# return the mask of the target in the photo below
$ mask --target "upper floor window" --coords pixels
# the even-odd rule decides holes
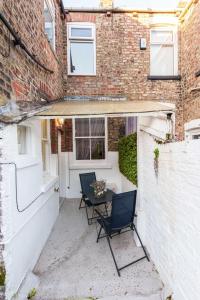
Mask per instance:
[[[68,26],[68,75],[96,75],[96,48],[95,29],[95,25],[90,23],[69,23]]]
[[[174,76],[178,75],[178,57],[177,36],[176,29],[168,27],[170,28],[165,27],[167,28],[155,28],[151,29],[151,36],[150,59],[150,75],[155,76]]]
[[[75,150],[76,160],[101,160],[105,159],[105,151],[106,153],[105,146],[106,148],[105,135],[106,130],[105,127],[105,118],[76,118],[75,121]]]
[[[44,11],[45,29],[45,33],[53,49],[55,50],[55,8],[53,0],[44,0]]]

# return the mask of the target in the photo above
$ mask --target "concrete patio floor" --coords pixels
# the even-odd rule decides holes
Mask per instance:
[[[161,291],[163,286],[158,274],[153,265],[146,260],[143,260],[134,265],[129,267],[121,272],[121,277],[118,277],[106,240],[102,238],[97,245],[96,240],[96,224],[88,226],[84,209],[78,210],[79,200],[74,199],[65,201],[62,207],[57,221],[49,239],[33,272],[40,278],[40,284],[37,293],[36,300],[44,300],[85,299],[88,297],[113,300],[121,299],[134,300],[157,300],[161,299]],[[128,232],[113,239],[112,244],[119,266],[127,263],[144,255],[141,248],[136,247],[132,233]]]

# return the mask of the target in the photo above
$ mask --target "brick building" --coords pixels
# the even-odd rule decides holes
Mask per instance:
[[[55,191],[59,184],[62,198],[79,197],[78,180],[78,173],[85,169],[91,170],[96,169],[99,177],[106,175],[111,184],[116,182],[120,185],[120,175],[117,165],[118,158],[117,147],[119,138],[130,131],[129,126],[135,130],[131,117],[139,114],[116,116],[101,113],[96,124],[91,105],[90,117],[86,116],[88,125],[80,122],[78,117],[83,107],[81,105],[71,117],[63,108],[63,113],[57,114],[55,109],[53,114],[49,108],[49,102],[54,104],[80,100],[113,101],[123,101],[125,107],[127,101],[140,102],[142,106],[148,106],[148,102],[156,104],[160,102],[166,105],[162,112],[173,111],[171,104],[175,106],[175,133],[178,139],[183,139],[186,129],[186,136],[198,138],[198,120],[200,116],[199,97],[199,85],[200,55],[198,27],[200,20],[200,1],[191,1],[182,8],[174,11],[128,10],[115,8],[112,1],[102,1],[99,9],[64,9],[62,2],[58,0],[35,1],[32,5],[27,1],[21,0],[13,4],[11,0],[0,3],[0,99],[2,124],[8,124],[1,131],[1,195],[2,199],[1,214],[1,245],[2,249],[1,268],[2,277],[7,273],[7,299],[10,299],[20,286],[29,269],[32,270],[42,249],[58,213],[58,196]],[[34,253],[23,252],[25,264],[19,265],[20,251],[17,247],[29,233],[33,234],[32,249],[39,232],[32,229],[34,222],[38,222],[38,226],[44,226],[44,232]],[[77,164],[77,160],[87,160],[82,156],[93,156],[91,141],[95,137],[98,142],[99,153],[94,155],[94,159],[103,159],[98,166],[92,163],[86,166]],[[17,214],[13,209],[15,201],[12,188],[15,167],[18,173],[21,191],[18,196],[19,200]],[[89,126],[92,132],[92,125],[105,128],[95,136],[87,136],[82,128]],[[80,136],[75,136],[78,129],[82,136],[86,135],[85,140],[90,140],[90,151],[81,152],[83,145],[80,141]],[[50,199],[43,212],[51,216],[51,222],[42,223],[42,216],[39,207]],[[154,119],[158,117],[162,128],[165,126],[166,116],[158,114],[159,108],[151,112]],[[38,209],[37,219],[33,217],[28,209],[33,204],[34,210]],[[58,125],[59,117],[65,119],[64,124]],[[16,246],[15,257],[8,256]],[[22,229],[24,220],[27,222],[26,229]],[[57,154],[60,154],[60,166],[57,160]],[[2,300],[5,286],[3,279]],[[57,129],[62,126],[62,135]],[[27,178],[25,186],[23,187],[24,178]],[[58,168],[62,178],[58,178]],[[52,202],[52,192],[56,201]],[[30,197],[33,201],[26,201]]]

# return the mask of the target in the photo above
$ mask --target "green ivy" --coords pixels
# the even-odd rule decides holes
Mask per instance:
[[[156,148],[154,150],[154,159],[158,160],[157,159],[159,158],[159,153],[160,155],[159,150],[160,149]]]
[[[37,292],[35,288],[33,288],[28,294],[27,299],[30,299],[34,298]]]
[[[0,267],[0,286],[4,286],[5,285],[5,281],[6,275],[5,268],[1,266]]]
[[[130,135],[123,137],[119,140],[118,148],[119,152],[119,168],[121,173],[130,181],[134,184],[137,185],[137,134],[135,133]]]

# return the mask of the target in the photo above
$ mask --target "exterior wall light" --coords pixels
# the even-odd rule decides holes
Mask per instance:
[[[147,43],[146,38],[140,38],[140,50],[146,50],[147,46]]]
[[[56,118],[58,119],[55,119],[56,128],[61,131],[63,130],[64,120],[65,119],[60,118]]]

